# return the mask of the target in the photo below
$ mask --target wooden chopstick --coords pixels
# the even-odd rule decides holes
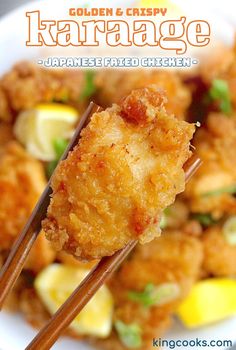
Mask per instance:
[[[27,223],[12,248],[7,260],[6,261],[0,272],[0,311],[6,298],[9,294],[20,274],[24,265],[26,259],[41,229],[41,222],[45,217],[50,200],[50,196],[52,192],[50,179],[44,191],[32,213]],[[91,102],[87,109],[81,118],[74,135],[66,150],[60,160],[64,160],[78,142],[81,131],[88,121],[90,116],[102,108]]]
[[[133,240],[121,250],[117,252],[112,256],[102,258],[98,264],[94,268],[81,283],[66,301],[58,310],[27,347],[26,350],[46,350],[50,349],[62,333],[70,324],[101,286],[127,256],[138,242]],[[194,154],[186,163],[184,167],[185,173],[185,179],[187,183],[197,170],[201,164],[201,160],[196,156]]]
[[[185,177],[185,183],[187,184],[188,182],[193,176],[199,168],[201,166],[202,162],[202,161],[197,155],[193,154],[184,165]]]

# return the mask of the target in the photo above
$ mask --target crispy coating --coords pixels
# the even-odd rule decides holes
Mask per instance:
[[[112,254],[123,247],[132,239],[138,239],[142,242],[149,241],[159,234],[158,224],[163,209],[174,201],[176,194],[184,190],[185,183],[183,165],[190,155],[189,143],[194,131],[194,126],[166,114],[164,107],[165,97],[156,87],[152,86],[144,89],[134,90],[128,97],[124,99],[120,106],[116,105],[98,114],[94,114],[88,126],[83,130],[81,140],[65,161],[60,164],[52,181],[53,195],[48,211],[47,218],[43,223],[43,227],[49,240],[53,242],[57,250],[63,249],[79,258],[86,259],[100,258]]]
[[[0,120],[11,122],[20,111],[32,108],[37,104],[43,102],[51,102],[56,101],[74,105],[79,111],[83,110],[87,103],[87,99],[81,99],[80,97],[86,83],[84,73],[80,70],[53,70],[43,69],[38,67],[32,63],[28,62],[21,62],[14,66],[12,70],[5,74],[0,81]]]
[[[0,250],[9,250],[15,239],[20,233],[36,203],[46,184],[43,167],[40,163],[29,156],[17,142],[12,141],[0,152],[0,191],[1,195],[0,208]],[[55,256],[48,242],[43,235],[40,235],[32,251],[26,264],[26,268],[29,268],[37,272],[53,260]]]
[[[236,276],[236,246],[231,245],[227,242],[222,233],[222,229],[220,225],[215,225],[207,230],[204,234],[202,239],[204,251],[204,255],[203,268],[204,272],[209,275],[218,276],[216,277],[223,276],[229,277]]]
[[[191,95],[188,89],[185,87],[177,73],[173,73],[169,71],[155,69],[157,70],[129,70],[121,71],[123,70],[99,71],[95,81],[98,89],[97,98],[98,103],[105,107],[109,106],[113,103],[118,103],[125,96],[130,93],[133,89],[142,88],[152,84],[154,84],[163,89],[166,93],[168,100],[166,107],[167,112],[174,115],[180,119],[184,119],[186,111],[191,101]]]
[[[196,174],[187,186],[184,194],[189,201],[190,207],[193,212],[210,213],[216,218],[220,218],[225,214],[236,214],[236,198],[233,194],[225,193],[217,195],[203,195],[208,192],[225,188],[236,185],[236,170],[235,166],[236,160],[236,117],[228,117],[219,113],[212,113],[207,117],[205,128],[200,129],[197,133],[194,142],[196,148],[196,152],[202,160],[203,164]]]
[[[180,301],[184,298],[199,275],[203,257],[202,243],[195,238],[184,235],[179,231],[170,231],[168,232],[163,232],[162,236],[145,245],[139,246],[136,250],[125,263],[123,263],[119,271],[115,274],[110,282],[110,287],[114,296],[115,302],[114,320],[120,320],[126,324],[135,323],[139,325],[142,331],[142,339],[143,343],[141,349],[145,350],[152,349],[152,339],[160,337],[165,330],[169,327],[172,315]],[[176,283],[180,289],[180,293],[171,301],[165,304],[157,306],[145,307],[138,302],[131,301],[128,296],[128,292],[133,291],[143,291],[148,283],[158,286],[164,283]],[[118,350],[126,348],[119,340],[115,330],[109,339],[98,343],[102,349],[111,349]]]

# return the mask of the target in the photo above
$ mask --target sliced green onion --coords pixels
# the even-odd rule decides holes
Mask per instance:
[[[218,79],[214,79],[212,83],[212,85],[209,91],[209,95],[212,100],[218,100],[220,103],[220,110],[225,113],[227,114],[231,112],[232,110],[232,108],[230,98],[230,93],[229,89],[228,84],[225,80]]]
[[[138,348],[142,346],[141,328],[136,324],[135,323],[131,324],[126,324],[123,322],[119,320],[117,320],[114,325],[117,332],[121,341],[126,347],[131,348]]]
[[[58,162],[63,154],[68,145],[68,141],[62,138],[58,138],[53,141],[53,145],[56,156],[56,159],[48,163],[46,168],[46,172],[48,179],[51,177],[58,163]]]
[[[57,159],[61,158],[61,157],[63,154],[68,145],[68,141],[62,138],[58,138],[53,141],[53,144],[56,155]]]
[[[236,245],[236,216],[232,216],[234,217],[231,217],[224,223],[223,228],[223,234],[227,242],[231,245]]]
[[[154,302],[152,294],[154,290],[155,286],[151,283],[150,283],[146,285],[145,289],[141,292],[132,291],[128,292],[128,297],[130,300],[138,302],[142,304],[146,307],[148,307],[154,304]]]
[[[142,292],[130,291],[128,294],[129,299],[140,303],[146,307],[149,307],[154,305],[157,306],[163,305],[171,301],[176,299],[179,295],[180,292],[178,284],[174,283],[164,283],[158,286],[154,286],[153,284],[149,283]]]
[[[236,185],[231,185],[218,189],[214,190],[203,193],[202,196],[206,197],[207,196],[216,196],[227,193],[230,194],[236,194]]]
[[[214,224],[216,221],[212,218],[211,214],[204,214],[200,213],[196,213],[191,217],[196,220],[200,222],[203,226],[208,227]]]
[[[95,74],[94,71],[89,71],[88,69],[85,74],[85,85],[83,91],[81,92],[80,99],[83,100],[87,98],[88,98],[95,93],[96,89],[96,87],[94,83]]]

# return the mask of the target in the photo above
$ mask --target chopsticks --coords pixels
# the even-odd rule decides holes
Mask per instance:
[[[50,179],[44,191],[32,213],[27,223],[12,248],[7,260],[6,261],[0,272],[0,311],[6,298],[12,289],[22,270],[25,261],[41,229],[41,221],[45,218],[50,199],[51,192],[52,194]],[[81,131],[88,121],[92,114],[102,109],[92,102],[91,102],[87,109],[81,118],[74,134],[66,150],[60,160],[64,160],[78,142]]]
[[[69,325],[96,292],[122,262],[137,244],[137,240],[133,240],[121,250],[109,257],[103,257],[100,261],[87,276],[62,306],[58,310],[44,327],[27,347],[26,350],[44,350],[49,349],[55,342],[61,334]],[[13,287],[22,270],[25,261],[41,229],[41,222],[45,217],[50,200],[50,196],[52,192],[51,187],[51,182],[49,181],[46,188],[31,215],[28,222],[13,246],[8,258],[0,272],[0,308]],[[80,120],[79,124],[73,137],[67,149],[60,160],[60,161],[66,158],[68,154],[78,142],[82,128],[86,125],[91,115],[102,108],[91,102],[88,108]],[[196,156],[192,156],[186,163],[184,167],[185,173],[186,183],[200,166],[201,162]]]
[[[96,292],[118,267],[137,244],[137,240],[132,240],[129,244],[122,249],[111,256],[102,258],[99,263],[95,266],[87,276],[66,301],[58,310],[27,347],[26,350],[45,350],[50,349],[62,333],[70,324]],[[193,155],[184,165],[186,183],[193,176],[201,164],[201,160],[197,156]]]

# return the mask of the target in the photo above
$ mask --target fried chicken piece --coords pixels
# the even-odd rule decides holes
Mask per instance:
[[[119,105],[115,105],[103,112],[94,114],[89,124],[82,132],[82,137],[79,143],[69,155],[67,159],[60,164],[52,180],[53,196],[48,210],[47,219],[42,223],[47,238],[53,242],[56,249],[63,249],[79,258],[88,259],[100,258],[112,254],[123,247],[132,239],[138,239],[142,242],[149,241],[159,234],[158,224],[163,209],[174,201],[176,194],[184,190],[185,184],[183,165],[190,155],[189,143],[194,131],[194,126],[166,114],[164,107],[165,99],[164,93],[153,86],[143,89],[135,90]]]
[[[1,153],[1,149],[10,141],[14,139],[14,136],[12,126],[11,124],[3,122],[0,122],[0,151]]]
[[[19,310],[20,302],[19,296],[21,292],[25,287],[25,280],[23,276],[24,275],[20,275],[15,284],[13,288],[8,295],[5,302],[4,301],[3,310],[5,310],[12,313],[20,311]]]
[[[37,161],[28,156],[21,146],[16,142],[12,141],[2,151],[0,155],[0,190],[1,194],[0,209],[0,224],[1,228],[0,233],[0,247],[3,249],[10,249],[13,242],[23,227],[45,185],[45,179],[42,165]]]
[[[135,252],[133,259],[131,258],[123,267],[123,278],[125,281],[125,265],[130,263],[136,265],[137,270],[137,274],[130,271],[130,275],[127,275],[126,282],[122,280],[126,288],[130,287],[130,283],[134,286],[136,283],[136,289],[142,289],[145,283],[149,282],[152,275],[151,283],[158,284],[166,282],[175,282],[179,283],[181,290],[180,297],[183,298],[187,295],[193,283],[198,279],[200,268],[203,258],[203,250],[201,242],[197,238],[187,235],[182,234],[182,230],[165,230],[162,235],[154,240],[150,243],[145,245],[139,245]],[[146,265],[145,272],[138,273],[138,267],[142,264]]]
[[[236,117],[233,116],[230,118],[220,113],[211,113],[206,120],[206,126],[198,131],[195,137],[194,144],[197,153],[204,163],[196,174],[190,181],[186,188],[184,195],[189,200],[190,209],[194,212],[207,213],[211,213],[213,217],[217,219],[221,217],[225,214],[236,214],[236,199],[233,194],[223,190],[236,185],[236,170],[235,166],[236,160]],[[222,189],[222,193],[215,194],[213,193]],[[212,191],[213,195],[204,195]]]
[[[8,122],[12,120],[12,113],[10,108],[8,99],[6,94],[2,86],[0,81],[0,120],[4,122]]]
[[[109,71],[107,70],[99,71],[96,76],[95,82],[98,88],[97,97],[98,104],[102,105],[104,107],[110,106],[113,103],[119,103],[121,99],[129,94],[133,89],[142,88],[152,84],[154,84],[163,89],[166,93],[168,100],[166,104],[166,109],[168,113],[173,114],[179,119],[183,119],[191,101],[191,96],[190,92],[182,82],[178,74],[165,70],[146,70],[115,70]]]
[[[32,271],[36,274],[38,273],[47,266],[55,260],[56,254],[55,250],[53,248],[50,243],[45,237],[45,235],[43,231],[41,231],[34,244],[32,248],[24,266],[24,268]]]
[[[11,71],[4,75],[0,82],[0,120],[11,122],[20,111],[32,108],[37,104],[43,102],[51,102],[55,101],[62,102],[73,105],[80,111],[83,111],[87,103],[87,97],[82,98],[82,94],[86,84],[86,75],[80,70],[51,70],[40,68],[29,62],[21,62],[15,65]]]
[[[236,246],[230,245],[224,237],[222,233],[222,229],[219,225],[215,225],[208,229],[204,234],[202,239],[204,251],[204,255],[203,268],[204,272],[209,275],[218,276],[216,277],[225,276],[236,276]]]
[[[19,235],[28,218],[38,199],[45,187],[46,183],[43,166],[36,160],[29,156],[17,142],[12,141],[0,152],[0,191],[1,195],[0,208],[0,250],[9,250],[17,236]],[[45,239],[44,235],[40,235],[37,240],[34,246],[26,264],[26,268],[32,269],[33,271],[38,272],[42,268],[50,263],[54,259],[55,254],[50,246],[49,242]]]
[[[34,288],[25,287],[21,292],[19,296],[19,309],[23,314],[27,322],[36,328],[42,328],[45,324],[50,318],[50,314],[48,312],[40,299],[37,294]]]
[[[233,64],[232,64],[227,72],[221,75],[221,78],[227,81],[229,88],[230,95],[230,99],[232,103],[232,108],[233,106],[234,111],[236,111],[236,51],[235,49]]]
[[[171,316],[180,302],[187,294],[193,284],[198,278],[203,257],[203,251],[201,242],[197,239],[189,236],[184,235],[179,231],[167,231],[162,234],[162,236],[145,245],[140,245],[122,265],[120,269],[113,276],[109,286],[113,294],[115,306],[114,315],[114,321],[120,320],[126,324],[138,324],[142,332],[142,345],[139,349],[147,350],[152,348],[152,339],[160,337],[169,326],[171,321]],[[129,292],[140,292],[144,291],[146,286],[150,283],[157,287],[167,283],[175,283],[179,288],[179,292],[170,300],[161,305],[144,306],[141,302],[130,300]],[[102,349],[127,349],[120,341],[118,335],[114,332],[108,339],[98,342]]]
[[[165,227],[172,228],[170,229],[182,228],[185,223],[187,222],[189,214],[189,210],[185,203],[178,198],[177,198],[173,204],[167,208],[164,214],[165,218],[164,219],[165,223]]]
[[[211,84],[213,79],[222,79],[226,81],[229,87],[230,98],[232,105],[233,109],[236,110],[236,40],[234,46],[235,47],[231,48],[222,45],[222,47],[218,47],[215,51],[201,66],[200,71],[202,78],[206,84]]]
[[[209,84],[213,81],[212,80],[223,76],[227,74],[231,68],[235,60],[235,54],[231,47],[227,47],[226,45],[219,45],[219,46],[215,48],[213,54],[209,55],[205,60],[202,60],[202,63],[200,67],[200,72],[201,76],[205,83]]]

